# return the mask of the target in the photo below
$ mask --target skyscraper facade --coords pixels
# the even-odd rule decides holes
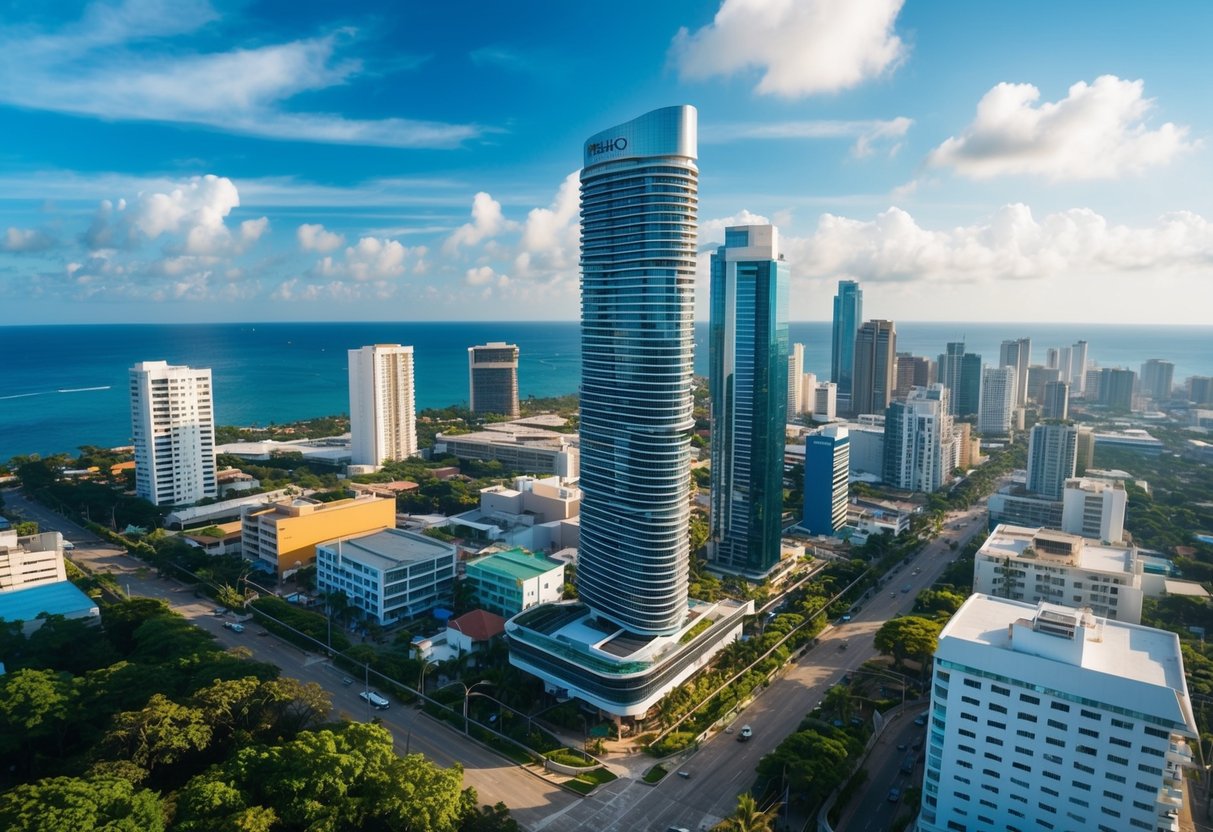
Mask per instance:
[[[916,356],[909,353],[898,353],[896,359],[896,367],[894,396],[898,398],[904,398],[914,386],[925,387],[935,382],[933,368],[931,359],[923,356]]]
[[[182,505],[217,495],[211,370],[168,364],[164,360],[136,363],[130,370],[129,381],[137,495],[157,505]]]
[[[1213,377],[1201,376],[1190,376],[1187,381],[1187,393],[1189,401],[1198,404],[1204,404],[1213,403]]]
[[[474,415],[499,414],[509,419],[516,419],[520,416],[518,377],[519,349],[516,345],[499,342],[491,342],[468,348],[469,370],[469,408]]]
[[[1032,427],[1029,442],[1027,479],[1027,488],[1030,492],[1054,500],[1061,500],[1066,480],[1075,476],[1077,460],[1078,426],[1067,423],[1051,423],[1041,422]]]
[[[1010,366],[1015,368],[1015,380],[1014,401],[1016,405],[1021,407],[1026,404],[1028,393],[1028,371],[1030,363],[1031,342],[1028,337],[1015,340],[1003,340],[1000,349],[1000,367]]]
[[[789,421],[793,417],[805,411],[804,403],[806,398],[804,387],[805,382],[804,365],[804,344],[800,343],[791,344],[787,365],[787,403],[786,410]]]
[[[937,380],[951,391],[950,404],[952,415],[964,415],[959,412],[962,362],[965,352],[965,342],[947,342],[945,353],[939,355],[938,362],[938,375]]]
[[[804,473],[804,501],[802,526],[812,534],[832,535],[846,524],[849,490],[849,474],[850,442],[847,428],[832,425],[806,437]]]
[[[1070,385],[1068,381],[1050,381],[1045,384],[1041,415],[1041,419],[1052,420],[1064,420],[1068,418],[1068,406]]]
[[[1156,401],[1167,401],[1171,396],[1174,380],[1174,363],[1159,359],[1149,359],[1142,365],[1140,377],[1141,394]]]
[[[787,316],[788,290],[786,267],[779,254],[777,230],[769,224],[726,228],[724,245],[711,257],[709,343],[712,482],[708,559],[720,570],[755,577],[763,576],[780,561],[783,499],[783,448],[788,404],[789,358]]]
[[[893,401],[886,410],[883,457],[883,482],[889,486],[909,491],[934,492],[949,480],[958,458],[952,418],[948,411],[949,391],[940,383],[926,388],[914,388],[906,399]]]
[[[1070,353],[1071,390],[1072,394],[1080,396],[1085,395],[1085,383],[1088,361],[1088,342],[1079,339],[1072,347]]]
[[[981,402],[979,411],[977,428],[979,432],[987,436],[1010,436],[1016,389],[1015,368],[1010,366],[995,368],[985,368],[982,374]]]
[[[954,410],[956,415],[964,417],[977,415],[980,407],[980,397],[983,363],[980,355],[966,352],[961,359],[961,368],[959,376],[959,388],[952,394],[957,400]]]
[[[1103,368],[1100,373],[1098,402],[1111,410],[1121,412],[1130,412],[1133,408],[1133,397],[1136,384],[1136,373],[1130,370],[1122,368]]]
[[[892,402],[895,383],[896,331],[894,322],[886,320],[874,320],[864,323],[859,329],[855,340],[851,398],[852,411],[854,415],[880,413]]]
[[[845,399],[849,404],[852,390],[855,339],[862,319],[863,292],[856,281],[839,280],[837,293],[833,301],[833,318],[830,381],[836,384],[836,393],[839,399]]]
[[[389,460],[398,461],[417,455],[414,386],[413,347],[396,344],[377,344],[348,351],[351,433],[351,462],[356,465],[378,466]]]
[[[693,106],[663,108],[594,135],[586,142],[581,180],[582,351],[581,408],[581,517],[578,583],[580,598],[598,615],[638,634],[675,633],[687,614],[690,440],[694,424],[691,398],[694,294],[697,240],[697,118]]]

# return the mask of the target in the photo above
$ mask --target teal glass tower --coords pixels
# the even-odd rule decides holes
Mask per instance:
[[[641,636],[676,634],[687,615],[690,449],[692,428],[693,312],[697,240],[697,114],[692,106],[662,108],[592,136],[585,144],[581,188],[582,350],[581,413],[581,513],[578,587],[581,600],[597,615]]]
[[[708,558],[718,570],[760,579],[779,563],[783,501],[783,456],[787,412],[788,358],[788,283],[786,265],[779,256],[777,230],[769,224],[726,228],[725,243],[711,258],[709,343],[710,363],[712,488]]]
[[[831,381],[837,384],[837,395],[846,398],[849,402],[853,394],[853,369],[856,336],[863,319],[863,293],[857,281],[843,280],[838,283],[837,293],[833,301],[833,316],[831,362]]]

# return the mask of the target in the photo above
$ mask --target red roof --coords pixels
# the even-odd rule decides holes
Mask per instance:
[[[462,633],[470,638],[473,642],[486,641],[504,632],[505,619],[499,616],[481,609],[477,609],[449,621],[448,627]]]

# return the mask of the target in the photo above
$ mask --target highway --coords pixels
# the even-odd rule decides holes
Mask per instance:
[[[535,775],[411,707],[397,705],[385,711],[373,711],[357,695],[364,688],[360,680],[346,687],[341,681],[347,674],[332,666],[329,661],[269,635],[262,627],[250,623],[242,634],[223,628],[223,621],[237,621],[233,614],[218,617],[216,605],[208,599],[195,598],[193,590],[175,581],[156,578],[154,570],[76,524],[12,490],[4,492],[5,503],[38,523],[43,531],[59,531],[77,547],[68,553],[72,561],[93,572],[113,574],[124,591],[134,596],[162,599],[195,625],[213,635],[226,648],[247,648],[251,658],[279,666],[285,676],[319,684],[332,697],[334,716],[360,720],[376,717],[392,732],[398,753],[419,752],[442,767],[460,763],[464,768],[464,785],[474,787],[481,803],[505,802],[515,819],[526,828],[577,802],[580,798]]]

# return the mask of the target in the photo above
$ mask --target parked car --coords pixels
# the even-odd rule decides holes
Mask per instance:
[[[901,795],[901,791],[899,787],[894,787],[889,790],[887,797],[888,802],[897,803],[900,799]]]
[[[238,634],[244,632],[245,628],[243,624],[235,622],[224,622],[223,627],[232,631]]]
[[[747,741],[752,737],[753,733],[751,726],[745,724],[741,729],[738,735],[738,741],[743,742]]]

